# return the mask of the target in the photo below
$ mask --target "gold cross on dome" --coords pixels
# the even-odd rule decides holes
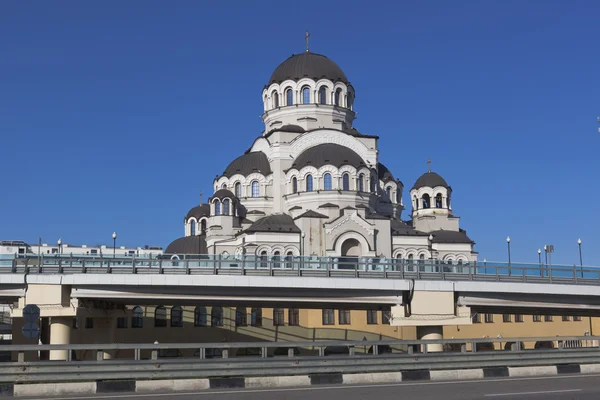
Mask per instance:
[[[306,52],[309,52],[309,40],[310,34],[308,30],[307,30],[305,35],[306,47]]]
[[[200,193],[200,204],[203,204],[203,194],[201,190]]]
[[[428,166],[428,172],[431,172],[431,164],[432,162],[430,158],[429,158],[427,162]]]

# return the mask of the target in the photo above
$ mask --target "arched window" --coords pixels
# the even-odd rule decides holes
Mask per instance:
[[[424,267],[425,262],[425,258],[424,254],[422,254],[419,256],[419,260],[418,262],[421,267]]]
[[[247,309],[244,307],[237,307],[236,310],[236,326],[247,326]]]
[[[133,309],[132,314],[132,322],[131,324],[132,328],[143,328],[143,311],[141,307],[137,306]]]
[[[281,258],[281,254],[279,251],[275,251],[273,257],[274,264],[273,267],[276,268],[280,268],[281,266],[281,262],[280,264]]]
[[[165,307],[161,306],[157,306],[155,310],[154,325],[156,327],[166,327],[167,325],[166,315],[166,311]]]
[[[214,204],[215,204],[215,215],[217,216],[221,215],[221,204],[219,200],[216,200]]]
[[[297,191],[297,179],[298,178],[294,177],[292,179],[292,191],[293,193],[297,193],[298,189]]]
[[[225,199],[224,201],[223,199],[223,215],[229,215],[230,201],[229,199]]]
[[[442,197],[441,193],[438,193],[435,198],[435,207],[438,208],[442,208]]]
[[[293,105],[293,90],[291,89],[287,89],[286,94],[286,105],[289,106]]]
[[[240,198],[242,197],[241,188],[241,183],[239,182],[238,181],[235,185],[235,193],[236,197]]]
[[[376,193],[376,178],[373,176],[371,176],[370,183],[370,192],[372,193]]]
[[[386,192],[387,200],[391,202],[391,187],[387,187],[386,190]]]
[[[278,93],[274,91],[272,95],[273,103],[273,107],[275,108],[279,107],[279,100]]]
[[[306,176],[306,191],[309,192],[313,191],[313,178],[310,174]]]
[[[251,183],[251,187],[252,197],[259,197],[259,185],[258,181],[254,181]]]
[[[226,189],[227,188],[227,184],[225,183],[224,182],[221,186],[222,189]]]
[[[330,173],[326,173],[325,175],[324,173],[324,190],[332,190],[332,177]]]
[[[430,196],[427,194],[425,194],[422,196],[423,208],[426,209],[430,208]]]
[[[191,220],[190,227],[190,232],[191,236],[195,236],[196,234],[196,224],[195,220]]]
[[[408,270],[411,271],[413,270],[414,260],[414,258],[413,254],[409,254],[408,256],[407,265]]]
[[[359,192],[364,192],[364,174],[360,174],[358,180],[358,188]]]
[[[347,108],[352,109],[353,105],[353,95],[350,91],[347,98],[348,100]]]
[[[303,104],[310,104],[310,89],[308,86],[304,86],[302,90],[302,94]]]
[[[340,104],[341,89],[339,88],[338,88],[335,93],[334,98],[334,104],[337,106],[341,105]]]
[[[326,104],[326,88],[325,86],[321,86],[319,90],[319,103],[322,104]]]
[[[251,309],[251,326],[257,327],[261,327],[262,325],[262,308],[256,308],[256,307]]]
[[[348,173],[344,173],[342,177],[342,188],[344,191],[348,191],[350,190],[349,185],[349,175]]]
[[[419,204],[418,200],[415,195],[413,199],[414,205],[414,209],[417,210],[419,209]]]
[[[450,209],[450,198],[449,195],[446,199],[446,208]]]
[[[268,266],[267,261],[267,252],[268,251],[264,250],[260,253],[260,262],[261,260],[260,267],[263,268],[267,268]]]
[[[176,306],[171,309],[171,316],[170,323],[171,327],[183,327],[183,312],[181,307],[177,306]]]
[[[293,252],[289,251],[288,251],[286,255],[286,262],[285,267],[288,268],[292,268]]]
[[[216,306],[218,307],[213,307],[211,311],[211,326],[222,326],[223,324],[223,311],[222,307]]]
[[[206,232],[206,221],[204,218],[201,222],[201,234],[205,234]]]
[[[199,327],[203,327],[207,326],[207,312],[206,307],[202,306],[198,306],[195,308],[194,315],[194,326]]]

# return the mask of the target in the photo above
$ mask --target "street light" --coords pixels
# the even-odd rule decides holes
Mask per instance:
[[[511,240],[509,236],[507,236],[506,241],[507,241],[508,251],[508,260],[509,274],[510,276],[511,258],[511,253],[510,244]]]
[[[582,247],[581,249],[582,240],[579,238],[577,242],[578,243],[579,251],[580,262],[581,272],[581,276],[583,279],[583,271],[582,254]]]
[[[62,243],[62,239],[60,238],[59,238],[57,243],[58,245],[58,253],[61,254],[62,252],[61,247]]]
[[[540,276],[543,276],[542,264],[541,259],[541,249],[538,249],[537,253],[538,253],[539,264],[540,270]]]
[[[117,236],[116,232],[113,232],[112,236],[113,240],[113,258],[117,257],[116,256],[116,242]]]

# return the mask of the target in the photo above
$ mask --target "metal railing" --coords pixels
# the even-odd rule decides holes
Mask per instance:
[[[600,362],[600,337],[540,337],[456,339],[418,340],[289,342],[139,344],[20,345],[0,346],[0,352],[12,352],[16,361],[0,363],[0,382],[39,382],[77,381],[107,379],[156,379],[201,378],[227,376],[258,376],[336,372],[341,373],[453,368],[478,368],[496,366],[551,365],[574,363],[582,364]],[[66,361],[26,361],[28,356],[41,354],[50,351],[64,351],[67,357]],[[74,355],[88,351],[94,356],[91,361],[76,361]],[[118,351],[119,358],[105,359],[105,353],[110,353],[114,356]]]
[[[600,267],[595,267],[491,262],[444,263],[440,260],[414,260],[408,259],[374,258],[289,256],[177,255],[162,255],[158,258],[112,257],[68,254],[41,255],[17,254],[13,258],[0,260],[0,273],[17,273],[68,274],[92,273],[135,274],[242,275],[340,277],[446,280],[469,280],[600,285]]]

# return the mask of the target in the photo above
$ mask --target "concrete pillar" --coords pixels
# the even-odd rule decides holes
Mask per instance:
[[[417,335],[420,340],[438,340],[443,338],[443,326],[418,326],[417,329]],[[428,345],[421,345],[423,346],[427,346],[427,352],[443,352],[443,344],[430,344]],[[422,349],[423,352],[426,349]]]
[[[50,322],[50,345],[70,344],[70,336],[73,317],[51,317]],[[68,350],[50,350],[50,360],[67,360]]]

